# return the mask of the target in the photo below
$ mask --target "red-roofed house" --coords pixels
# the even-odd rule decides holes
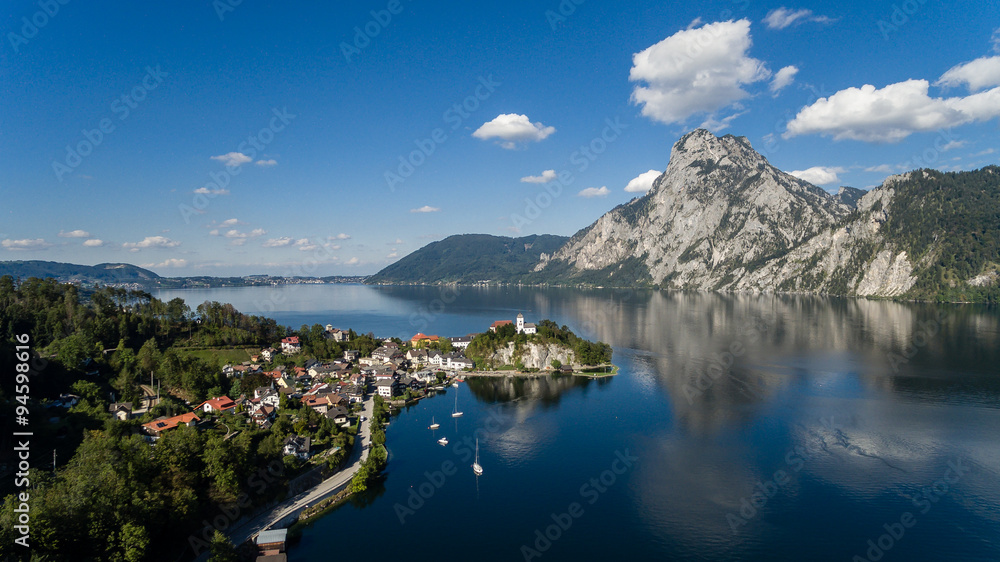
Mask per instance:
[[[282,352],[287,355],[295,354],[301,352],[301,345],[298,336],[291,336],[282,339],[281,342]]]
[[[422,333],[417,333],[410,341],[411,345],[416,346],[422,342],[435,342],[439,340],[439,336],[435,335],[426,335]]]
[[[202,411],[206,413],[235,413],[236,405],[235,401],[225,396],[213,398],[198,405],[195,409],[197,411]]]
[[[496,321],[490,326],[489,330],[494,333],[500,328],[504,326],[513,324],[513,321],[507,320],[499,320],[501,321]]]
[[[196,413],[193,412],[169,418],[161,418],[145,424],[143,424],[144,429],[153,436],[159,436],[164,432],[177,427],[178,425],[185,424],[191,425],[200,420]]]

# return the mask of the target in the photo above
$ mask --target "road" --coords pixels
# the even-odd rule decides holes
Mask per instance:
[[[361,414],[367,419],[361,425],[351,454],[352,463],[315,487],[283,502],[268,512],[261,514],[237,528],[228,530],[227,534],[234,545],[239,545],[295,513],[303,510],[306,506],[313,505],[335,492],[343,485],[350,482],[368,456],[370,443],[370,422],[373,411],[374,398],[372,394],[364,403],[364,408]]]

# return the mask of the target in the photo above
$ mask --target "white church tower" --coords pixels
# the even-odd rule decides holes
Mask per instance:
[[[516,333],[521,334],[524,329],[524,319],[523,314],[519,313],[516,319]]]

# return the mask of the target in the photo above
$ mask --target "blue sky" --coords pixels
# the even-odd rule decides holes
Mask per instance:
[[[158,4],[8,1],[0,50],[0,193],[3,197],[0,260],[37,259],[78,263],[125,262],[147,266],[162,275],[356,275],[372,273],[433,240],[460,233],[571,235],[613,207],[638,195],[667,166],[671,145],[696,126],[747,137],[775,165],[829,189],[876,186],[889,174],[920,167],[962,171],[996,163],[1000,148],[1000,14],[994,2],[932,0],[774,3],[745,0],[692,3],[580,0],[486,3],[424,3],[405,0],[341,3],[301,2],[292,7],[223,0]]]

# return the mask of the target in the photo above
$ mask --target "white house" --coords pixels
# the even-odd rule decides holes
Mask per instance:
[[[302,460],[308,459],[310,455],[310,438],[307,436],[293,436],[289,435],[285,440],[283,444],[283,453],[286,455],[293,455]]]
[[[287,355],[298,354],[301,350],[301,344],[297,336],[292,336],[281,339],[282,352]]]

